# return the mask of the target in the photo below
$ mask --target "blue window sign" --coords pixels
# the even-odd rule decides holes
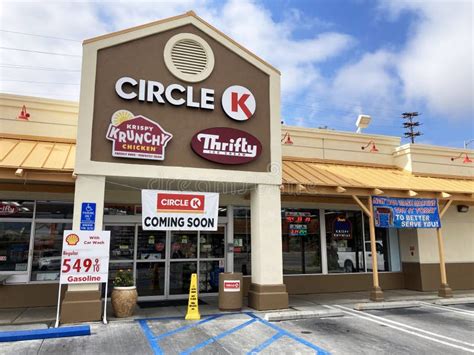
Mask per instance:
[[[407,198],[395,198],[372,196],[374,219],[375,227],[386,228],[441,228],[441,225],[439,216],[437,199]]]
[[[95,228],[96,210],[96,203],[88,202],[83,202],[81,208],[81,213],[80,230],[94,230]]]

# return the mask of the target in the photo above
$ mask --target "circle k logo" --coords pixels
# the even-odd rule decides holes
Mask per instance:
[[[192,200],[191,198],[190,204],[191,208],[195,209],[199,209],[201,206],[201,200],[198,198],[193,198]]]
[[[242,86],[235,85],[231,86],[225,90],[222,96],[222,105],[225,112],[229,117],[235,120],[240,121],[245,121],[251,118],[251,116],[255,113],[256,107],[256,101],[254,96],[249,89]]]

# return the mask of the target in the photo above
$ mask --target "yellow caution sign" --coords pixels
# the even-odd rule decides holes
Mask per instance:
[[[191,277],[188,305],[187,311],[185,319],[188,320],[200,320],[200,315],[198,307],[198,301],[197,284],[198,286],[197,279],[197,274],[193,273]]]

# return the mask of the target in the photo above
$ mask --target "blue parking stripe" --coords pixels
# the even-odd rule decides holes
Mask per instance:
[[[286,330],[275,325],[257,316],[256,316],[260,322],[274,329],[278,332],[295,340],[311,348],[317,352],[317,354],[330,354],[330,353],[323,349],[311,343],[306,340],[295,335]]]
[[[163,353],[157,341],[154,340],[154,335],[150,328],[149,327],[146,320],[139,320],[138,322],[140,325],[148,341],[150,346],[155,354],[158,355],[164,354]]]
[[[195,323],[184,326],[181,327],[171,331],[167,332],[155,337],[156,340],[158,341],[164,338],[177,333],[181,332],[208,322],[223,316],[223,314],[218,314],[216,315],[215,315],[199,321]]]
[[[274,342],[286,334],[280,332],[274,335],[247,353],[248,354],[256,354],[260,352]]]
[[[192,347],[186,350],[181,353],[183,355],[191,354],[191,353],[212,343],[222,338],[243,328],[257,321],[254,317],[252,319],[240,325],[223,332],[214,337],[211,338]]]

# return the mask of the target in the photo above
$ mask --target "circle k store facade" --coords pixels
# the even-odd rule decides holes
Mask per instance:
[[[46,306],[56,302],[63,230],[80,228],[82,202],[96,203],[96,229],[111,230],[110,279],[118,269],[132,269],[141,300],[186,298],[191,273],[198,273],[200,295],[217,293],[216,274],[223,271],[243,272],[249,306],[260,310],[288,308],[288,294],[371,290],[373,300],[383,299],[383,289],[440,290],[440,295],[449,296],[452,289],[472,289],[474,265],[473,200],[474,186],[472,165],[448,158],[463,152],[451,148],[400,144],[400,138],[280,126],[280,72],[190,12],[183,15],[84,41],[80,104],[1,94],[2,126],[0,141],[0,274],[4,285],[0,285],[0,307]],[[141,190],[219,192],[218,230],[151,230],[142,224]],[[416,229],[373,228],[375,217],[369,196],[436,199],[442,218],[442,229]],[[101,319],[101,290],[98,284],[64,286],[61,313],[62,322]],[[23,104],[30,111],[29,121],[15,119]],[[370,141],[377,143],[377,155],[360,149]],[[143,219],[143,223],[156,224],[169,222]]]

